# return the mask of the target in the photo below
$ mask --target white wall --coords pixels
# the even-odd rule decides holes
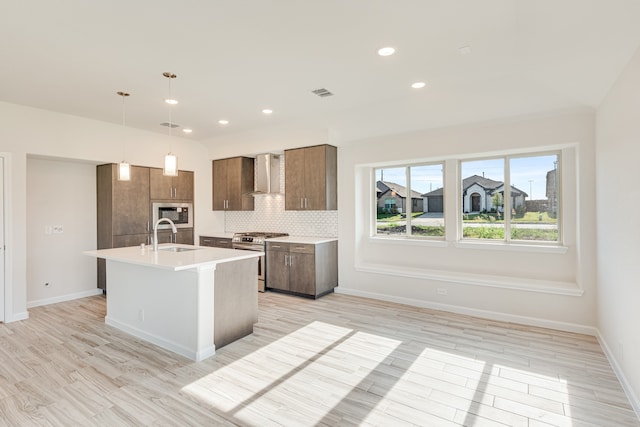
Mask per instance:
[[[11,199],[6,201],[11,205],[11,225],[7,239],[7,254],[10,260],[11,276],[6,279],[7,308],[6,322],[27,318],[27,188],[27,156],[32,155],[71,160],[83,160],[95,163],[119,162],[122,158],[122,126],[6,103],[0,102],[0,115],[4,124],[0,127],[0,152],[9,153],[9,168],[11,172],[7,183]],[[210,215],[211,205],[211,167],[206,150],[202,144],[182,138],[174,137],[172,141],[172,151],[178,156],[180,169],[195,171],[195,195],[196,235],[202,229],[214,229],[223,225],[215,225],[215,218]],[[127,128],[125,138],[127,145],[127,160],[133,164],[160,168],[169,146],[168,136]]]
[[[96,247],[96,169],[94,164],[87,163],[27,158],[27,307],[57,302],[71,298],[91,295],[101,293],[101,289],[96,289],[96,264],[95,259],[82,255],[82,251]],[[63,234],[53,233],[52,226],[63,226]]]
[[[339,210],[340,292],[373,297],[501,319],[517,321],[591,333],[595,325],[595,289],[594,113],[583,113],[500,122],[384,137],[339,146]],[[563,177],[565,187],[563,221],[566,253],[505,250],[489,250],[485,244],[480,248],[462,247],[455,242],[455,223],[448,223],[448,242],[437,245],[415,245],[369,238],[370,210],[373,194],[371,175],[372,165],[385,165],[400,162],[442,159],[481,153],[539,149],[566,144],[573,148],[565,149]],[[456,196],[445,198],[446,209],[454,213]],[[447,162],[446,175],[455,180],[455,162]],[[438,288],[446,289],[447,295],[438,295]]]
[[[595,207],[594,112],[588,111],[516,119],[429,131],[388,136],[362,141],[339,141],[331,131],[290,134],[280,138],[257,133],[231,136],[206,141],[212,159],[327,143],[338,146],[338,185],[339,291],[503,319],[589,333],[594,333],[596,297],[595,278]],[[554,147],[572,145],[566,154],[563,173],[565,188],[564,232],[567,249],[565,254],[463,249],[450,242],[447,247],[419,246],[396,244],[378,244],[367,239],[368,201],[370,179],[365,166],[423,159],[438,159],[481,153]],[[404,276],[359,271],[356,266],[366,265],[403,272]],[[437,295],[437,288],[447,287],[448,296]],[[434,271],[447,281],[424,278],[425,274],[433,278]],[[450,198],[446,203],[449,209],[454,201]],[[520,285],[534,290],[518,290]]]
[[[640,416],[640,261],[640,222],[637,217],[640,210],[640,191],[637,180],[640,151],[640,53],[639,50],[612,89],[599,109],[597,119],[597,178],[598,258],[597,271],[598,293],[598,326],[602,341],[610,355],[636,410]]]

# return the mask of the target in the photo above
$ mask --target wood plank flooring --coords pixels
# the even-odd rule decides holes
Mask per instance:
[[[105,299],[101,296],[30,309],[30,319],[0,326],[0,426],[126,426],[137,425],[162,426],[415,426],[640,426],[595,337],[498,322],[341,295],[332,294],[315,301],[273,293],[260,294],[260,319],[253,334],[221,349],[211,358],[198,364],[127,335],[104,324]]]

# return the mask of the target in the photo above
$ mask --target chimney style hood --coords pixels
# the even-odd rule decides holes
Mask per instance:
[[[256,176],[254,192],[253,194],[271,194],[280,193],[280,156],[270,153],[265,154],[256,155],[255,164],[255,170]]]

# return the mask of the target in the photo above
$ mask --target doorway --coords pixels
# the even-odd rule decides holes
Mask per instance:
[[[481,199],[480,194],[476,193],[475,193],[471,195],[471,212],[478,212],[480,211]]]
[[[6,300],[5,291],[6,274],[5,263],[6,254],[5,237],[5,190],[4,192],[5,184],[5,158],[0,154],[0,322],[5,322],[5,304]]]

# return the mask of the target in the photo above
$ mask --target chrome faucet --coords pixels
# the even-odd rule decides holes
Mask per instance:
[[[172,220],[171,220],[167,218],[161,218],[159,219],[158,219],[154,226],[153,250],[157,252],[158,250],[158,239],[157,235],[158,225],[162,222],[167,222],[171,225],[174,236],[177,232],[177,231],[176,227]]]

